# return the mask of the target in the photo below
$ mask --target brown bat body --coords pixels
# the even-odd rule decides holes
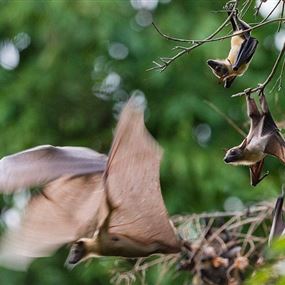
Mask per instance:
[[[265,155],[272,155],[280,159],[285,164],[285,142],[278,129],[270,113],[264,94],[263,93],[259,95],[261,110],[260,112],[255,102],[248,94],[246,97],[248,115],[250,119],[250,130],[247,136],[241,144],[228,150],[224,158],[224,162],[234,165],[244,165],[249,166],[251,175],[251,184],[255,186],[265,177],[269,174],[267,173],[261,176]]]
[[[269,237],[269,244],[270,244],[273,238],[279,237],[285,234],[285,223],[283,217],[283,210],[284,196],[284,192],[281,193],[283,194],[279,196],[276,202],[275,207],[273,213],[273,219]]]
[[[86,148],[59,147],[45,146],[36,148],[4,158],[0,163],[0,169],[4,171],[0,175],[0,189],[4,192],[11,192],[20,187],[44,186],[43,195],[38,195],[32,198],[27,207],[24,215],[18,228],[9,230],[4,236],[0,244],[0,264],[17,269],[25,269],[33,258],[49,255],[58,248],[67,243],[74,243],[66,263],[73,265],[94,256],[108,255],[130,257],[138,257],[145,256],[155,253],[172,253],[180,251],[180,243],[169,220],[160,190],[159,173],[161,154],[161,149],[144,127],[143,108],[137,104],[136,98],[131,98],[121,114],[109,158]]]
[[[231,39],[231,48],[228,55],[226,59],[220,60],[221,59],[214,60],[210,59],[207,62],[212,71],[215,76],[219,78],[219,82],[223,82],[225,88],[229,88],[237,76],[242,76],[247,69],[255,51],[258,43],[258,41],[250,35],[250,31],[246,31],[251,27],[249,25],[238,18],[238,12],[237,10],[232,14],[231,10],[228,10],[229,15],[232,15],[231,19],[231,23],[233,28],[233,35]]]

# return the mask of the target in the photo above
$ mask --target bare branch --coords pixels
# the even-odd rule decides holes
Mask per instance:
[[[172,40],[173,41],[190,43],[192,45],[189,47],[179,46],[175,46],[172,50],[181,50],[177,54],[172,57],[170,57],[160,63],[154,62],[155,66],[148,69],[146,71],[156,70],[163,71],[173,62],[179,58],[187,53],[189,53],[196,48],[206,43],[214,42],[223,40],[229,38],[233,37],[234,35],[232,34],[214,38],[228,23],[235,8],[234,8],[229,16],[217,30],[206,38],[201,40],[195,40],[191,39],[191,40],[184,39],[172,37],[165,34],[161,32],[159,28],[153,23],[155,28],[161,36],[168,40]],[[246,32],[251,31],[272,23],[279,22],[279,23],[285,21],[285,18],[277,18],[279,19],[274,19],[266,21],[267,22],[262,22],[254,26],[235,34],[235,36],[238,35],[242,34]]]
[[[280,18],[282,18],[284,14],[285,1],[283,1],[282,6],[281,15],[280,13]],[[277,31],[278,32],[279,32],[282,26],[282,21],[280,21],[279,24]]]
[[[175,56],[171,57],[168,61],[161,65],[161,67],[156,66],[149,69],[148,68],[148,72],[150,70],[161,69],[161,71],[165,70],[170,63],[171,63],[183,55],[190,52],[191,51],[203,44],[205,42],[199,41],[194,41],[196,42],[188,41],[186,42],[191,42],[193,45],[178,52]],[[235,11],[237,6],[238,0],[235,0],[234,2],[234,6],[230,14],[227,18],[212,34],[207,37],[204,41],[207,41],[215,37],[227,24],[230,20],[232,16]],[[169,41],[172,37],[169,36],[166,37]],[[160,32],[159,32],[163,37],[164,34]]]
[[[211,108],[224,118],[228,124],[240,134],[244,137],[246,137],[246,133],[229,117],[223,112],[213,103],[209,101],[205,100],[203,101]]]

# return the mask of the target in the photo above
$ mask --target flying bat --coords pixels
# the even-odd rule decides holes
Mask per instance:
[[[247,112],[250,119],[250,129],[248,134],[241,144],[228,150],[224,158],[224,162],[234,165],[245,165],[250,168],[251,180],[251,185],[255,186],[264,178],[268,175],[268,172],[262,175],[262,169],[266,155],[271,155],[277,157],[285,164],[285,142],[278,129],[273,119],[267,104],[265,96],[263,92],[260,92],[259,97],[261,110],[259,110],[254,99],[248,94],[246,95],[247,107]]]
[[[284,197],[284,193],[282,190],[282,194],[277,198],[274,209],[273,214],[273,219],[269,237],[269,244],[270,244],[273,238],[281,236],[285,234],[285,223],[283,217],[283,209]]]
[[[0,264],[17,269],[25,269],[34,258],[49,255],[64,244],[73,243],[66,263],[73,266],[91,257],[98,256],[108,256],[141,257],[156,253],[175,253],[180,251],[181,242],[177,237],[174,229],[169,220],[160,189],[159,169],[162,152],[159,146],[145,128],[143,107],[139,104],[136,97],[132,97],[122,111],[115,134],[111,150],[108,157],[87,148],[42,146],[3,158],[0,163],[0,188],[2,192],[11,193],[20,187],[44,186],[41,194],[34,196],[28,204],[19,226],[15,229],[9,229],[4,235],[0,244]]]
[[[241,76],[245,73],[254,54],[257,46],[258,42],[255,38],[251,36],[249,29],[250,29],[250,26],[238,17],[238,10],[233,11],[229,8],[228,13],[231,17],[230,20],[232,25],[233,31],[233,35],[231,39],[231,48],[228,55],[226,59],[221,60],[219,59],[215,60],[211,59],[207,61],[207,63],[211,69],[214,75],[219,78],[219,82],[222,83],[223,81],[225,88],[229,88],[237,76]]]

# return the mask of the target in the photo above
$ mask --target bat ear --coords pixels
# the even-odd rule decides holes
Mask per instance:
[[[245,149],[245,148],[247,144],[247,139],[245,138],[242,143],[240,147],[241,149]]]
[[[216,61],[214,60],[212,60],[211,59],[207,61],[207,64],[213,69],[215,69],[217,66],[218,65],[220,64]]]

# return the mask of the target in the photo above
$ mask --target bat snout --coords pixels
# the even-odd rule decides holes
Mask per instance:
[[[207,64],[214,69],[216,69],[214,68],[218,65],[217,64],[214,60],[209,59],[211,60],[207,60]]]
[[[224,160],[225,163],[230,163],[235,161],[235,159],[229,155],[226,155],[223,160]]]
[[[224,157],[224,161],[225,163],[229,163],[230,161],[228,157]]]

